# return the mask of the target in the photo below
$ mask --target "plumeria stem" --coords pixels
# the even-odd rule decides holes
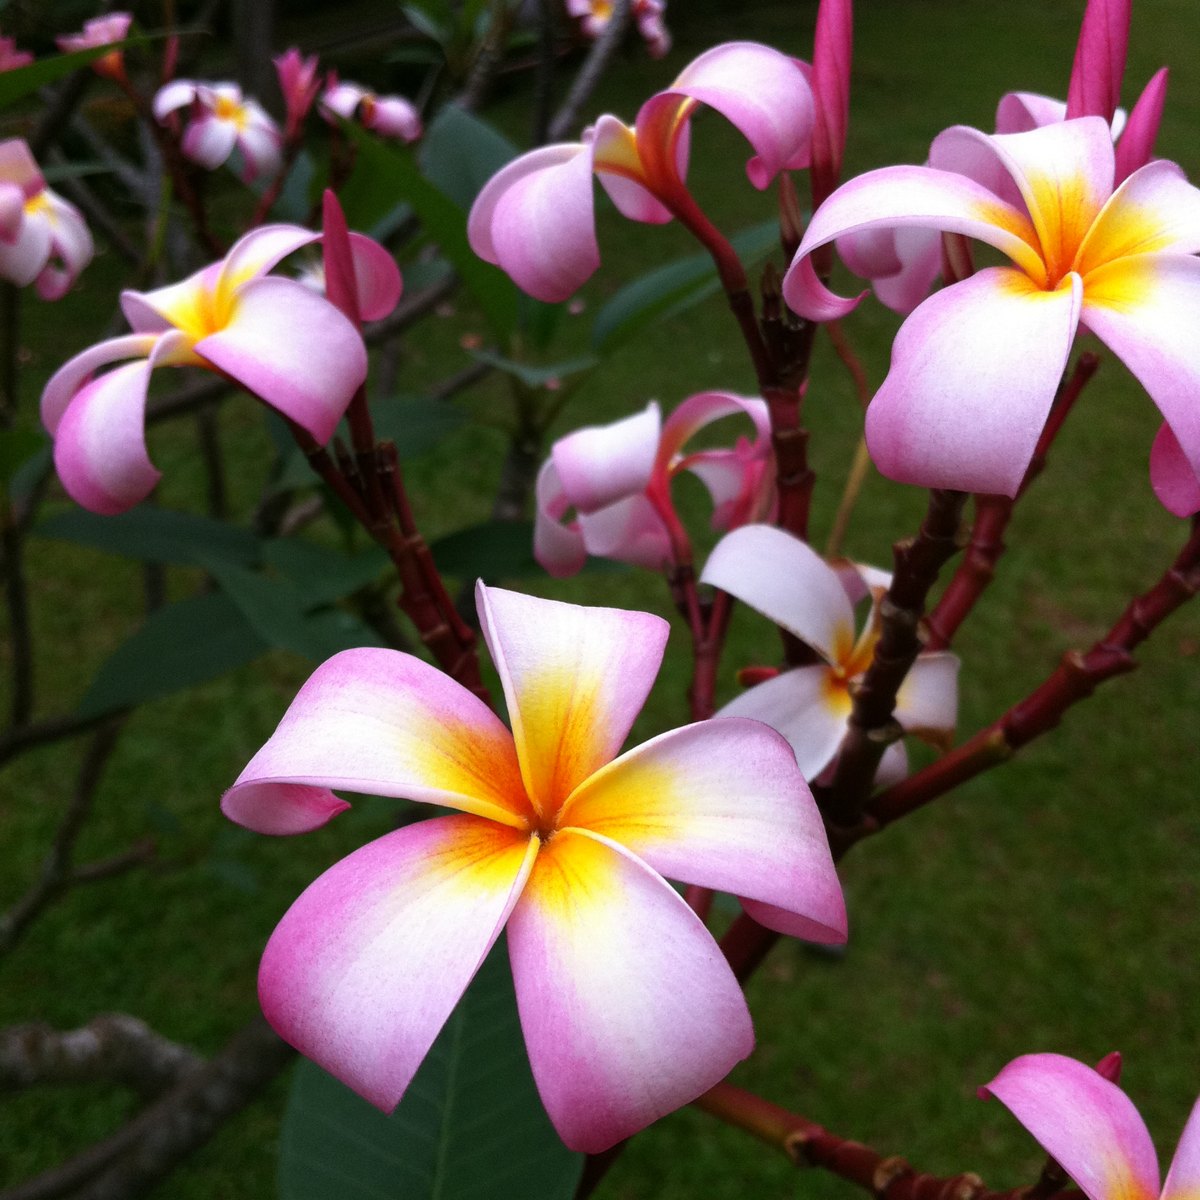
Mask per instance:
[[[890,824],[1006,758],[1028,742],[1058,725],[1068,708],[1091,695],[1100,684],[1137,666],[1131,652],[1155,631],[1159,624],[1200,590],[1200,518],[1193,517],[1190,537],[1170,567],[1149,590],[1134,598],[1111,629],[1085,653],[1069,652],[1058,666],[1032,693],[950,753],[880,794],[868,808],[868,821],[850,837],[847,844]]]
[[[959,523],[967,493],[935,489],[931,492],[927,514],[916,537],[894,545],[895,569],[892,582],[880,606],[880,634],[870,666],[853,691],[853,706],[831,783],[818,793],[834,826],[855,826],[886,747],[900,734],[893,717],[897,693],[922,647],[919,623],[925,609],[926,597],[944,563],[959,549]]]

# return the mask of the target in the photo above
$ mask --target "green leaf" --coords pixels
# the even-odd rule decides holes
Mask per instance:
[[[490,580],[540,574],[542,570],[533,557],[533,524],[528,521],[491,520],[445,536],[432,543],[430,550],[440,572],[462,578],[483,577]]]
[[[135,37],[100,47],[39,59],[29,65],[0,73],[0,107],[6,106],[79,69],[87,66],[95,60],[114,50],[141,43],[147,38]]]
[[[253,565],[260,560],[259,540],[250,532],[208,517],[149,506],[140,506],[118,516],[102,516],[80,509],[74,509],[43,521],[32,530],[38,536],[67,541],[142,561],[188,565],[206,565],[211,560]]]
[[[407,201],[417,214],[430,238],[436,243],[477,300],[502,341],[513,328],[517,310],[516,286],[497,268],[479,259],[469,247],[466,230],[466,214],[458,205],[421,174],[411,149],[387,147],[369,132],[343,121],[341,126],[358,147],[356,166],[340,195],[350,225],[356,228],[369,227],[384,217],[397,200]]]
[[[214,559],[204,564],[251,627],[269,645],[288,650],[319,662],[344,649],[367,645],[382,645],[374,632],[359,619],[339,609],[308,612],[313,606],[301,590],[287,580],[271,578],[229,563]]]
[[[214,593],[181,600],[159,609],[102,665],[78,707],[80,716],[94,716],[128,707],[207,681],[248,662],[266,650],[267,645],[226,596]]]
[[[418,161],[427,178],[462,209],[469,209],[481,189],[496,172],[519,154],[519,148],[490,124],[455,104],[449,104],[442,108],[423,136]]]
[[[480,361],[488,363],[514,376],[531,388],[542,388],[550,381],[588,370],[599,364],[600,360],[593,354],[553,364],[537,365],[518,362],[491,351],[482,349],[472,351],[473,357]]]
[[[569,1200],[575,1191],[584,1159],[561,1144],[542,1108],[526,1058],[506,956],[500,944],[491,953],[434,1044],[396,1111],[387,1117],[310,1062],[302,1062],[296,1072],[285,1113],[280,1144],[279,1189],[281,1200],[471,1200]]]
[[[447,437],[468,422],[468,415],[464,410],[446,401],[413,394],[407,394],[372,403],[372,414],[378,438],[394,440],[402,460],[412,459],[433,449]]]
[[[682,311],[715,290],[718,283],[714,266],[708,253],[700,253],[657,268],[624,286],[604,304],[597,314],[592,327],[592,345],[598,351],[609,350],[632,335],[643,325],[662,316]],[[730,240],[744,262],[749,264],[762,258],[778,241],[778,225],[776,221],[768,221],[743,231]]]
[[[376,546],[351,556],[298,538],[268,540],[264,545],[265,561],[303,592],[306,604],[310,607],[324,606],[342,598],[375,581],[389,564],[386,554]]]

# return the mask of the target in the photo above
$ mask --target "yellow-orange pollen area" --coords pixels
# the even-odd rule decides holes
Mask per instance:
[[[215,117],[220,120],[231,121],[240,129],[246,124],[246,113],[243,105],[229,97],[218,95],[212,111]]]

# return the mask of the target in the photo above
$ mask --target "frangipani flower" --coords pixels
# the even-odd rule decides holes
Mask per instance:
[[[671,39],[663,20],[663,14],[666,6],[664,0],[632,0],[631,13],[652,57],[661,58],[670,50]],[[580,29],[585,36],[592,39],[598,38],[611,21],[614,9],[613,0],[566,0],[566,11],[570,17],[580,19]]]
[[[292,47],[273,60],[286,111],[285,138],[290,141],[296,137],[316,98],[320,85],[317,76],[319,61],[316,55],[304,57],[296,47]]]
[[[401,828],[353,853],[314,882],[285,915],[265,948],[258,984],[264,1013],[280,1035],[381,1109],[392,1109],[485,956],[505,926],[520,1015],[535,1079],[548,1113],[568,1147],[599,1152],[708,1089],[751,1051],[754,1033],[735,977],[702,923],[661,876],[738,893],[766,926],[832,943],[845,940],[844,903],[815,806],[783,738],[756,722],[704,722],[669,732],[616,757],[653,683],[667,638],[667,624],[657,616],[536,599],[478,585],[481,626],[504,686],[512,733],[475,696],[420,659],[382,648],[346,651],[320,666],[222,802],[228,817],[259,832],[281,834],[315,829],[347,807],[329,788],[404,797],[458,811]]]
[[[382,136],[410,143],[419,139],[423,131],[420,115],[414,105],[401,96],[379,96],[358,84],[338,80],[333,76],[321,98],[322,109],[348,120],[357,118],[365,128]]]
[[[63,52],[77,52],[123,41],[126,37],[133,19],[130,12],[114,12],[85,21],[82,33],[57,36],[56,43]],[[116,50],[93,61],[92,68],[99,75],[118,80],[124,77],[123,52]]]
[[[1114,1083],[1086,1064],[1062,1055],[1043,1053],[1022,1056],[1011,1062],[979,1093],[999,1099],[1062,1167],[1089,1200],[1193,1200],[1200,1190],[1200,1100],[1193,1108],[1183,1132],[1166,1179],[1161,1186],[1157,1156],[1149,1132],[1129,1097]]]
[[[579,143],[551,145],[529,152],[505,166],[483,187],[472,208],[468,228],[471,246],[480,257],[501,267],[529,294],[548,303],[564,300],[586,281],[599,265],[591,177],[594,171],[621,213],[634,221],[664,223],[676,215],[686,222],[694,217],[697,208],[685,185],[691,117],[700,103],[716,109],[741,131],[756,152],[746,168],[752,183],[761,190],[783,169],[808,165],[814,105],[809,85],[797,61],[756,42],[730,42],[711,49],[688,65],[670,88],[645,102],[632,129],[613,116],[604,115]]]
[[[731,594],[794,635],[822,657],[821,663],[793,668],[751,688],[720,710],[718,717],[751,717],[776,727],[790,742],[804,777],[811,781],[831,762],[841,744],[852,707],[851,687],[870,665],[879,635],[878,602],[886,588],[886,577],[874,572],[867,581],[876,597],[868,624],[856,638],[853,607],[840,574],[803,542],[778,528],[750,524],[728,534],[713,550],[700,579]],[[940,742],[952,734],[956,722],[958,658],[948,652],[920,654],[899,691],[894,716],[906,731]],[[893,774],[903,765],[894,757],[886,769]]]
[[[319,442],[326,443],[367,371],[367,356],[358,328],[328,301],[299,281],[268,274],[285,256],[320,239],[320,234],[292,225],[263,225],[233,245],[225,259],[176,284],[145,293],[125,291],[120,301],[133,333],[102,342],[71,359],[51,377],[41,397],[41,420],[55,439],[55,463],[65,490],[82,506],[106,515],[122,512],[145,498],[161,477],[146,453],[144,418],[150,374],[158,366],[200,366],[224,374],[308,431]],[[363,318],[372,319],[392,310],[399,294],[399,276],[391,256],[370,240],[355,234],[352,243]],[[127,359],[136,359],[94,378],[96,370]]]
[[[92,257],[95,246],[83,217],[73,205],[49,189],[26,143],[21,138],[0,142],[0,278],[21,287],[36,282],[37,293],[45,300],[57,300],[65,294]]]
[[[897,334],[889,374],[867,410],[866,435],[874,462],[886,476],[908,483],[1014,496],[1024,477],[1080,324],[1096,334],[1133,372],[1163,413],[1193,468],[1200,467],[1200,342],[1193,336],[1200,314],[1200,196],[1172,163],[1157,160],[1138,169],[1114,190],[1115,162],[1109,127],[1101,117],[1085,117],[1018,134],[990,136],[962,126],[942,134],[990,165],[1021,195],[1020,208],[965,176],[923,167],[894,167],[873,171],[844,185],[815,213],[783,286],[788,303],[800,314],[820,321],[844,315],[858,303],[835,296],[817,278],[807,257],[814,248],[846,233],[892,226],[938,229],[980,239],[1005,253],[1013,265],[988,268],[935,294],[915,310]]]
[[[256,100],[244,97],[239,86],[233,83],[199,83],[187,80],[176,80],[161,88],[153,102],[153,113],[161,123],[180,108],[191,106],[191,116],[184,131],[181,146],[184,155],[210,171],[225,163],[236,146],[242,158],[242,180],[249,183],[260,175],[272,175],[280,169],[282,136],[275,122]]]
[[[683,470],[701,478],[714,502],[713,527],[722,531],[768,515],[774,490],[769,416],[763,400],[712,391],[687,398],[663,424],[658,404],[652,401],[642,413],[606,425],[582,428],[557,441],[537,478],[534,556],[552,575],[563,577],[579,571],[589,554],[659,570],[675,559],[680,540],[687,542],[671,502],[670,481]],[[701,429],[722,417],[743,413],[754,423],[754,442],[740,436],[733,448],[700,450],[684,455],[683,446]],[[564,524],[564,515],[573,507],[576,519]]]

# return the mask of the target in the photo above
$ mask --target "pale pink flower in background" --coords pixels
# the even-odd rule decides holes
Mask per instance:
[[[268,274],[285,256],[320,239],[321,235],[293,225],[264,225],[243,236],[222,259],[182,282],[147,292],[125,291],[120,301],[133,333],[101,342],[71,359],[49,379],[41,399],[42,421],[54,438],[54,463],[67,494],[89,510],[109,515],[124,511],[146,498],[161,476],[148,457],[145,439],[145,409],[151,371],[160,366],[199,366],[222,373],[325,443],[366,375],[367,355],[358,327],[328,300],[296,280]],[[400,293],[399,274],[391,257],[371,240],[358,236],[350,242],[362,318],[371,320],[392,310]],[[97,369],[135,359],[96,377]]]
[[[784,739],[752,721],[706,721],[668,732],[617,757],[659,668],[669,626],[657,616],[532,598],[478,585],[480,623],[502,683],[513,732],[470,692],[418,658],[386,649],[347,650],[319,667],[222,802],[226,815],[259,833],[286,834],[316,829],[348,806],[329,789],[399,797],[458,810],[456,814],[409,824],[352,853],[313,883],[283,918],[266,946],[258,990],[266,1018],[285,1039],[385,1112],[393,1108],[488,951],[505,928],[520,1016],[535,1080],[551,1120],[568,1147],[600,1152],[710,1088],[753,1048],[752,1024],[737,981],[705,926],[663,877],[735,893],[766,927],[824,942],[845,941],[845,907],[819,815]]]
[[[764,401],[718,391],[689,396],[663,424],[658,404],[652,401],[642,413],[605,425],[580,429],[556,441],[537,478],[534,553],[539,563],[558,578],[580,571],[588,554],[658,570],[675,560],[685,538],[670,496],[671,481],[684,470],[698,476],[713,500],[712,527],[721,530],[769,517],[774,493],[769,414]],[[753,422],[754,440],[740,436],[732,447],[685,452],[685,445],[695,434],[717,420],[741,414]]]
[[[713,548],[700,579],[729,593],[796,637],[820,656],[822,662],[787,670],[743,693],[716,713],[717,717],[749,717],[769,724],[788,738],[805,779],[814,780],[833,760],[845,736],[852,707],[851,687],[870,666],[879,636],[879,602],[889,583],[887,574],[869,569],[855,571],[859,579],[848,580],[807,545],[785,531],[766,525],[747,525],[728,534]],[[919,655],[898,693],[894,716],[906,732],[945,746],[956,725],[958,658],[946,651]],[[857,637],[848,582],[857,594],[869,588],[873,601],[869,619]],[[881,768],[881,783],[905,774],[904,750],[898,742]]]
[[[664,223],[681,213],[692,215],[696,205],[686,187],[691,118],[701,103],[718,110],[746,137],[755,152],[746,169],[753,186],[764,189],[781,170],[808,166],[813,122],[813,97],[808,81],[796,60],[755,42],[730,42],[711,49],[686,66],[670,88],[652,97],[642,107],[632,128],[608,114],[584,134],[583,142],[539,147],[508,164],[483,187],[471,210],[467,233],[477,255],[500,266],[529,294],[548,303],[566,299],[594,272],[600,261],[595,231],[592,174],[596,175],[623,216],[644,223]]]
[[[652,57],[661,59],[671,48],[671,38],[663,19],[665,0],[632,0],[631,15]],[[566,11],[569,16],[579,20],[581,32],[590,39],[596,39],[611,22],[614,6],[611,0],[566,0]]]
[[[932,295],[909,316],[895,338],[890,372],[868,408],[865,434],[874,463],[890,478],[914,484],[1014,496],[1023,480],[1080,327],[1096,335],[1127,365],[1160,409],[1194,472],[1200,467],[1200,343],[1194,335],[1200,318],[1200,196],[1174,163],[1151,161],[1116,186],[1114,151],[1108,122],[1094,115],[1015,134],[989,135],[962,126],[942,134],[995,172],[1021,198],[1019,207],[967,176],[925,167],[890,167],[868,173],[840,187],[814,215],[782,288],[790,306],[803,316],[822,321],[847,314],[858,301],[838,298],[818,280],[807,255],[842,234],[892,227],[932,228],[977,238],[1005,253],[1013,265],[987,268]]]
[[[303,56],[297,48],[291,47],[283,54],[273,59],[281,92],[285,103],[286,116],[284,138],[290,141],[296,137],[315,100],[320,88],[318,76],[319,62],[317,55]]]
[[[82,33],[57,36],[56,43],[61,51],[75,52],[99,47],[122,41],[126,38],[133,18],[130,12],[115,12],[85,21]],[[124,77],[123,53],[118,50],[94,60],[91,67],[97,74],[113,79],[120,79]]]
[[[332,74],[319,104],[326,115],[331,113],[348,120],[357,119],[365,128],[382,136],[410,143],[419,139],[424,131],[420,116],[414,105],[400,96],[380,96],[357,84],[338,80]]]
[[[40,298],[54,301],[65,295],[92,257],[94,250],[92,238],[83,217],[74,206],[48,188],[26,143],[21,138],[0,142],[0,278],[19,286],[34,283]]]
[[[0,73],[26,66],[34,62],[34,55],[30,52],[18,50],[14,39],[0,35]]]
[[[185,107],[189,109],[180,147],[187,158],[212,171],[225,163],[236,147],[242,160],[241,178],[248,183],[261,175],[271,176],[281,168],[282,135],[275,122],[256,100],[244,97],[240,88],[234,83],[202,83],[177,79],[160,89],[153,102],[154,116],[165,123],[172,114]]]
[[[1193,1200],[1200,1191],[1200,1100],[1196,1103],[1185,1125],[1165,1181],[1161,1185],[1157,1155],[1144,1121],[1124,1091],[1100,1072],[1072,1058],[1052,1053],[1028,1054],[1011,1061],[979,1094],[999,1099],[1078,1186],[1088,1200]]]

